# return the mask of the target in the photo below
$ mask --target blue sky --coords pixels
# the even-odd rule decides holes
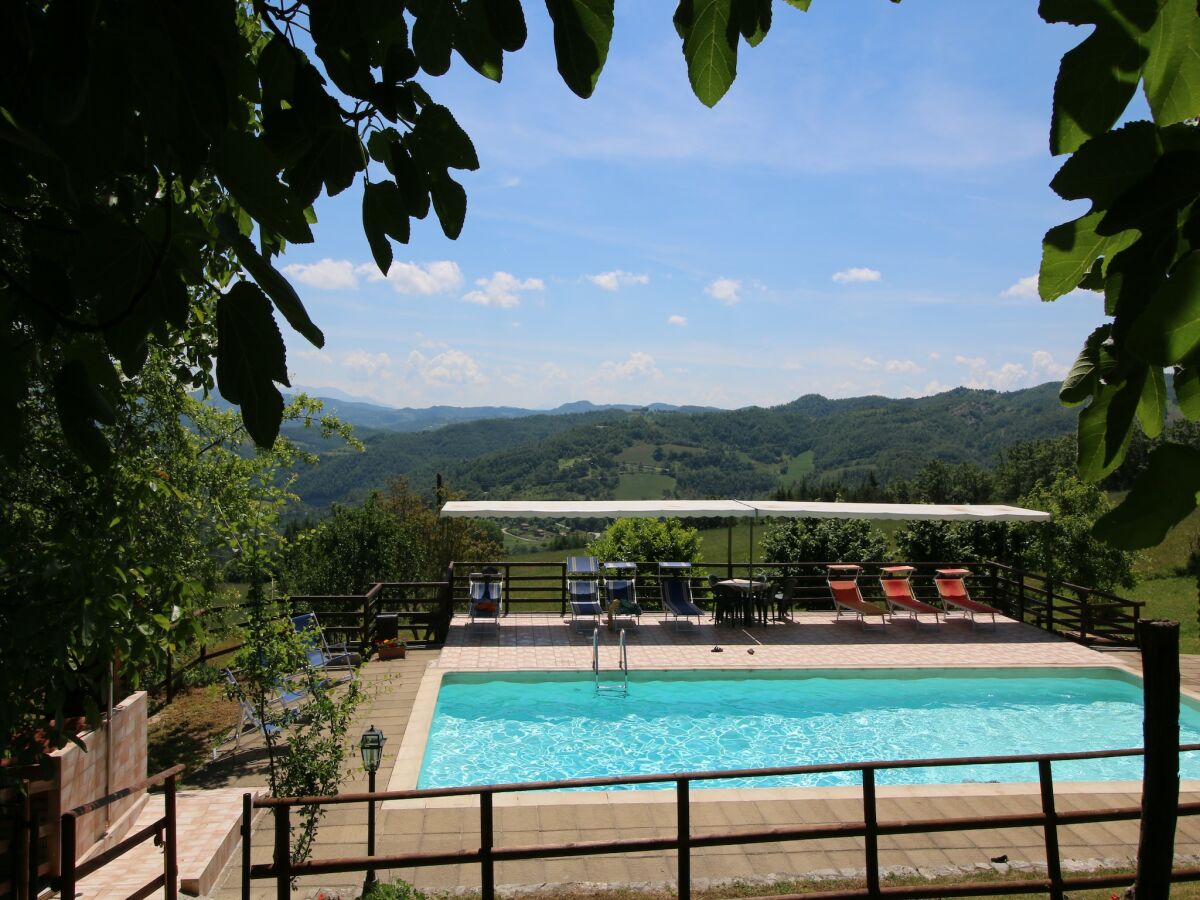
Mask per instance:
[[[1077,28],[1045,25],[1031,3],[942,0],[817,0],[807,15],[777,2],[772,30],[761,46],[739,51],[737,81],[714,110],[693,98],[667,0],[619,0],[612,49],[594,97],[584,102],[569,92],[555,70],[549,21],[540,3],[525,2],[530,34],[526,48],[506,57],[503,83],[485,81],[455,56],[450,74],[422,81],[434,98],[449,107],[476,143],[482,168],[462,176],[470,202],[460,240],[446,240],[433,218],[417,223],[386,279],[375,269],[361,228],[359,187],[319,202],[315,244],[290,248],[283,263],[328,341],[321,352],[287,332],[292,381],[398,406],[502,404],[547,408],[566,401],[695,403],[726,407],[781,404],[803,394],[917,396],[959,386],[1011,389],[1059,379],[1103,311],[1097,295],[1079,293],[1046,305],[1036,298],[1036,274],[1044,230],[1084,211],[1056,198],[1047,186],[1058,165],[1046,148],[1052,88],[1060,56],[1085,36]]]

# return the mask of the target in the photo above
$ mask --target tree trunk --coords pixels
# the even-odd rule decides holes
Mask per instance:
[[[1144,699],[1144,768],[1142,809],[1136,883],[1126,896],[1146,900],[1165,900],[1169,897],[1179,790],[1179,715],[1180,693],[1179,657],[1179,623],[1161,620],[1146,620],[1139,623],[1139,639],[1143,663]]]

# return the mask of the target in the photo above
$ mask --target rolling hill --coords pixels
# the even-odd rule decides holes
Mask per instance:
[[[914,475],[928,459],[991,465],[1001,449],[1021,441],[1065,434],[1075,427],[1075,412],[1058,404],[1056,383],[1007,393],[960,388],[930,397],[911,399],[864,397],[834,400],[811,394],[777,407],[716,411],[611,408],[482,419],[409,434],[375,429],[359,430],[367,449],[362,454],[330,447],[317,466],[300,471],[295,487],[307,512],[321,513],[332,503],[352,501],[400,476],[429,494],[439,472],[452,488],[472,498],[558,498],[761,497],[809,473],[858,479],[873,473],[880,482]],[[330,403],[352,422],[357,418],[342,411],[344,400]]]

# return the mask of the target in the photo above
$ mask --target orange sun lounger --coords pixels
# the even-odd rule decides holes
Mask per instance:
[[[882,567],[880,581],[889,610],[890,616],[894,619],[898,613],[910,617],[915,624],[932,624],[935,628],[940,629],[940,618],[943,614],[942,610],[916,598],[912,590],[910,579],[915,567],[902,565]],[[933,615],[933,623],[922,622],[920,615]]]
[[[940,569],[936,571],[935,580],[945,611],[944,615],[948,618],[951,608],[958,610],[963,618],[971,621],[973,628],[979,625],[981,616],[991,617],[990,626],[995,628],[995,616],[1001,614],[999,610],[971,598],[964,583],[964,578],[973,574],[969,569]]]
[[[855,565],[830,565],[828,569],[827,580],[837,614],[835,618],[840,619],[844,611],[857,618],[865,631],[869,626],[869,619],[876,619],[875,627],[885,628],[887,611],[874,604],[864,601],[857,584],[857,579],[862,567]]]

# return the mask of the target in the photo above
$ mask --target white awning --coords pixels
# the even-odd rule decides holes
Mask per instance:
[[[881,519],[888,520],[990,521],[1003,522],[1039,522],[1051,520],[1051,513],[1003,505],[947,504],[905,504],[777,501],[739,501],[758,511],[760,517]]]
[[[585,518],[740,517],[859,518],[863,519],[1031,522],[1050,521],[1050,513],[1001,505],[896,504],[825,502],[710,500],[614,500],[610,501],[449,501],[442,507],[441,516],[448,517],[492,518]]]
[[[442,507],[441,515],[445,517],[505,518],[583,518],[742,517],[753,517],[756,510],[736,500],[614,500],[610,501],[449,501]]]

